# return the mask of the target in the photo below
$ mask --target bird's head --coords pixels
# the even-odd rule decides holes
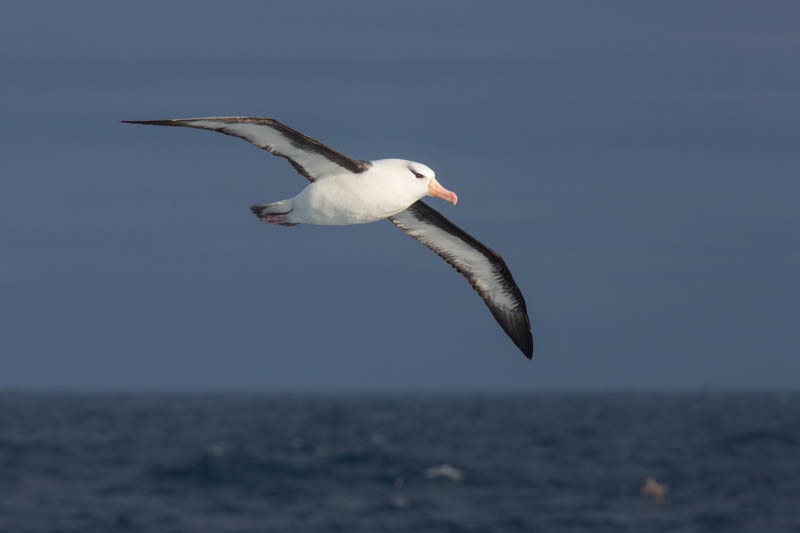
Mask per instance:
[[[424,164],[408,161],[407,168],[410,178],[415,180],[415,186],[419,191],[423,191],[420,197],[427,195],[438,197],[455,205],[457,204],[458,198],[455,193],[444,188],[436,179],[434,171]]]
[[[387,211],[393,214],[403,210],[422,198],[428,195],[439,197],[455,205],[458,199],[456,194],[444,188],[436,179],[432,169],[423,164],[402,159],[385,159],[372,162],[372,174],[368,183],[376,188],[370,193],[376,201],[383,204]]]

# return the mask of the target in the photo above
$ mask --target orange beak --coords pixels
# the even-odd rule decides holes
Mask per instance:
[[[435,177],[430,180],[428,191],[429,195],[441,198],[455,205],[457,204],[458,199],[457,194],[453,192],[446,189],[442,186],[438,182]]]

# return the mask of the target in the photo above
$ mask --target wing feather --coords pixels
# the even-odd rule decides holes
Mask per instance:
[[[517,346],[529,359],[533,356],[533,342],[530,323],[524,298],[501,256],[470,235],[462,230],[424,202],[418,201],[407,209],[388,218],[398,227],[436,253],[465,277],[484,301],[500,325]]]
[[[271,118],[265,117],[207,117],[199,118],[138,121],[122,121],[126,123],[153,125],[189,127],[210,130],[241,138],[273,154],[286,158],[296,170],[311,182],[332,174],[340,174],[344,171],[354,173],[364,172],[371,166],[371,162],[354,159],[331,148],[317,140],[301,133]]]

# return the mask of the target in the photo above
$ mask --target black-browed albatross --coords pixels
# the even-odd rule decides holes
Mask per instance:
[[[385,218],[435,252],[465,277],[482,298],[500,325],[521,351],[530,359],[533,351],[531,328],[523,296],[501,256],[455,225],[420,199],[428,194],[455,204],[458,196],[440,185],[431,169],[420,163],[398,159],[366,161],[351,158],[271,118],[261,117],[207,117],[201,118],[138,121],[122,121],[127,123],[187,127],[210,130],[241,138],[273,154],[286,158],[293,167],[311,183],[291,199],[251,206],[252,212],[264,222],[289,226],[303,223],[323,225],[345,225],[371,222]]]

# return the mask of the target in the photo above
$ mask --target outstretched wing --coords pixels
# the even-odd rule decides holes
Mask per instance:
[[[501,256],[456,226],[437,211],[420,200],[405,210],[389,218],[399,228],[435,252],[464,276],[483,299],[497,321],[522,352],[530,359],[533,352],[533,342],[530,323],[523,296]]]
[[[355,173],[363,172],[371,166],[371,162],[354,159],[328,147],[319,141],[303,134],[271,118],[263,117],[207,117],[199,118],[138,121],[121,121],[125,123],[187,127],[211,130],[244,139],[273,154],[286,158],[298,172],[311,182],[331,174],[340,174],[344,171]]]

